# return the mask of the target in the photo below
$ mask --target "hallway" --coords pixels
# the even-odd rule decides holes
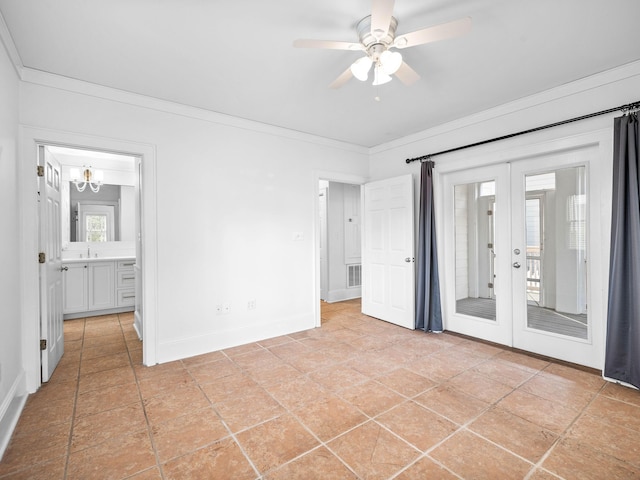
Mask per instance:
[[[133,329],[131,313],[65,322],[65,354],[51,381],[30,397],[0,468],[0,479],[324,479],[559,479],[625,479],[640,478],[640,393],[605,382],[596,374],[454,335],[410,331],[360,314],[358,300],[322,306],[323,327],[148,368],[141,365],[141,345]]]

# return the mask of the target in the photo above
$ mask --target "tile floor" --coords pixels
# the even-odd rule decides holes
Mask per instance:
[[[1,479],[320,479],[617,479],[640,478],[640,393],[604,382],[597,374],[452,335],[414,332],[360,315],[358,301],[323,306],[323,327],[149,368],[141,366],[141,345],[133,331],[131,314],[65,321],[65,354],[51,381],[30,397],[0,467]]]

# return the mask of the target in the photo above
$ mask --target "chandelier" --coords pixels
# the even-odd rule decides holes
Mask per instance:
[[[75,185],[78,191],[79,192],[83,192],[88,185],[95,194],[99,191],[103,181],[103,171],[99,170],[93,170],[91,166],[83,166],[82,174],[79,168],[70,168],[70,174],[71,180]]]

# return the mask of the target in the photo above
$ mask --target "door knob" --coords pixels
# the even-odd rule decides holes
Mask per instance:
[[[406,257],[405,260],[405,262],[410,263],[412,260],[412,258],[408,257]]]
[[[513,265],[514,268],[520,268],[521,266],[519,262],[514,262]]]
[[[62,267],[61,266],[60,271],[68,271],[68,266],[63,266],[65,267]]]

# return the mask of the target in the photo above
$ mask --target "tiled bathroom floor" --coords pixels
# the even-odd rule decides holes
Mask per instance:
[[[640,392],[606,383],[595,374],[449,334],[414,332],[360,315],[358,301],[322,305],[324,327],[149,368],[141,366],[141,345],[133,331],[131,314],[65,321],[65,354],[51,381],[30,397],[0,467],[0,479],[18,479],[352,479],[623,479],[640,478]]]

